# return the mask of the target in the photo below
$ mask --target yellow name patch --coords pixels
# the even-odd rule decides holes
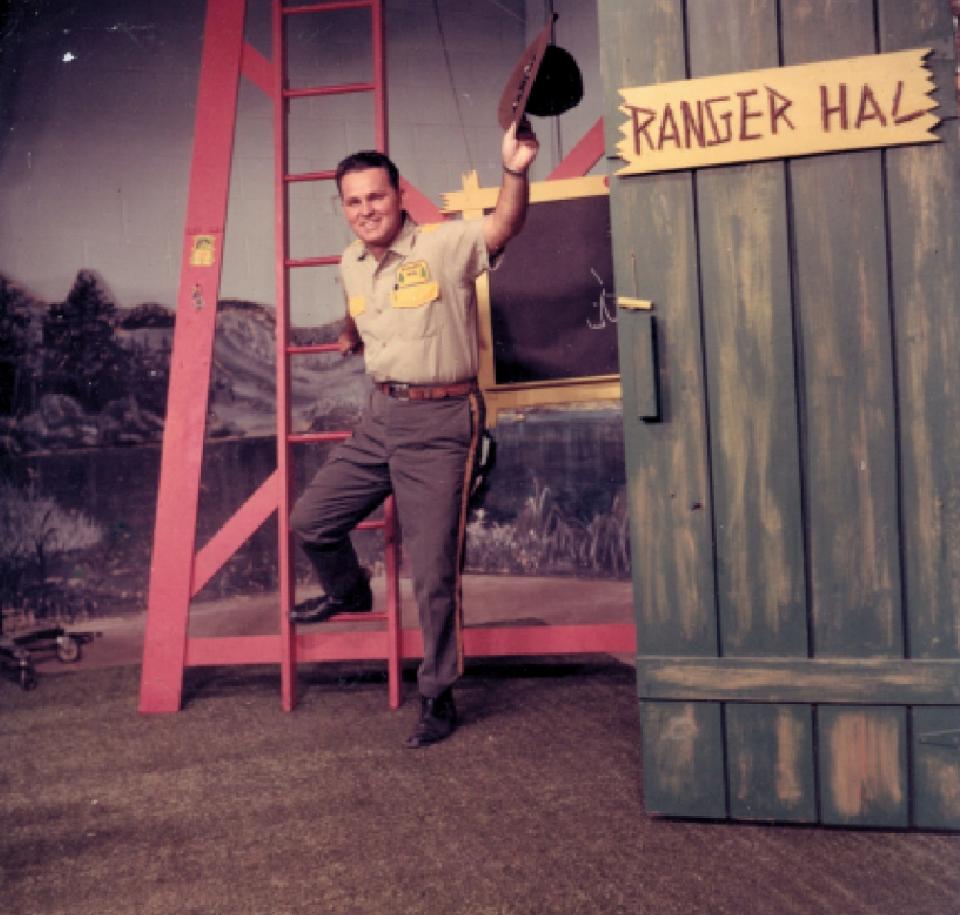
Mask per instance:
[[[439,284],[435,281],[425,283],[421,283],[404,287],[399,287],[392,292],[392,307],[397,308],[420,308],[439,298]]]

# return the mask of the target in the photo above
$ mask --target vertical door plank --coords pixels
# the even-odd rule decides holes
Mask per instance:
[[[726,703],[725,714],[730,805],[730,815],[736,819],[815,822],[817,814],[815,787],[812,711],[809,705],[781,705]]]
[[[873,151],[818,156],[790,162],[796,254],[796,292],[801,331],[809,537],[810,592],[816,654],[836,656],[900,655],[903,649],[898,542],[898,517],[892,356],[881,152]],[[807,0],[800,4],[783,4],[783,46],[786,65],[874,52],[873,0]]]
[[[958,117],[957,94],[955,90],[955,59],[952,15],[949,0],[879,0],[879,30],[882,53],[917,48],[931,48],[932,52],[926,62],[933,75],[936,87],[932,96],[939,106],[935,112],[942,119]]]
[[[918,657],[960,658],[960,407],[960,169],[960,130],[955,118],[937,129],[943,143],[892,150],[887,153],[887,184],[889,204],[892,291],[899,384],[906,586],[911,654]]]
[[[642,705],[643,762],[644,778],[644,806],[647,814],[685,817],[722,818],[727,815],[724,785],[724,766],[720,749],[723,742],[720,703],[647,702]]]
[[[652,300],[657,321],[661,422],[649,423],[637,419],[636,380],[630,373],[649,368],[633,365],[637,347],[628,321],[618,328],[622,370],[626,463],[631,515],[632,561],[639,651],[644,654],[714,655],[717,647],[710,512],[692,182],[688,173],[611,179],[615,279],[617,294]],[[668,815],[723,816],[725,805],[719,707],[708,703],[687,704],[679,714],[674,703],[644,704],[644,747],[651,761],[645,768],[645,795],[652,809]],[[616,128],[623,117],[617,110],[619,88],[684,78],[683,2],[601,0],[598,6],[602,69],[607,105],[607,152],[615,152]],[[692,735],[696,765],[686,768],[687,779],[672,779],[669,753],[686,753],[690,747],[674,738],[678,731]]]
[[[789,168],[795,248],[795,294],[801,342],[802,427],[806,481],[806,508],[813,650],[817,656],[901,656],[904,648],[899,551],[899,519],[892,339],[889,302],[882,152],[870,150],[791,161]],[[818,708],[820,811],[823,822],[899,826],[908,822],[906,742],[906,712],[904,708],[842,709]],[[875,53],[874,0],[806,0],[781,6],[784,65]]]
[[[625,117],[619,110],[622,100],[619,94],[621,88],[686,79],[682,0],[597,0],[601,74],[604,90],[604,123],[605,145],[608,155],[616,156],[616,146],[622,138],[619,128]],[[617,158],[613,165],[618,168],[623,163]]]
[[[933,829],[960,829],[960,707],[920,707],[912,710],[912,761],[913,785],[912,824],[920,828]]]
[[[759,163],[753,166],[711,169],[698,176],[697,184],[714,506],[717,547],[717,585],[724,654],[807,656],[807,634],[803,531],[784,173],[783,164]]]
[[[821,818],[823,823],[833,825],[906,827],[908,822],[906,707],[874,707],[820,706],[818,710],[819,742],[819,774],[821,789]]]
[[[696,177],[701,279],[717,554],[717,588],[724,654],[807,656],[807,635],[794,347],[784,164],[777,162],[699,170]],[[777,0],[717,0],[709,4],[691,4],[688,13],[691,77],[778,66]]]
[[[695,177],[717,567],[718,606],[723,655],[807,656],[807,629],[794,344],[784,163],[774,162],[699,170]],[[724,724],[731,817],[807,822],[816,820],[812,712],[809,706],[727,705]],[[691,78],[779,65],[777,0],[717,0],[688,6],[688,38]]]
[[[938,130],[941,144],[892,149],[886,152],[892,295],[898,376],[903,505],[903,545],[909,652],[912,657],[960,659],[960,460],[960,308],[960,133],[953,80],[952,26],[948,4],[934,0],[920,0],[908,6],[893,0],[880,0],[881,50],[931,46],[935,49],[929,63],[937,82],[938,116],[947,119]],[[913,825],[923,828],[960,828],[960,708],[914,708],[912,714]]]
[[[633,524],[632,543],[639,648],[646,654],[715,654],[716,646],[710,513],[706,458],[701,341],[691,178],[688,173],[615,178],[610,182],[616,293],[652,300],[657,321],[662,423],[638,422],[635,378],[623,378],[626,463]],[[673,57],[679,46],[682,66],[683,3],[641,3],[606,0],[600,4],[601,49],[608,66],[603,69],[625,85],[641,84],[659,74],[669,78],[683,78],[683,70],[668,72],[660,57]],[[623,322],[620,344],[625,369],[630,370],[636,348],[630,336],[631,322]],[[645,47],[646,54],[623,58],[621,48]],[[623,72],[625,64],[637,65],[637,72]],[[617,86],[608,84],[606,92],[615,94]]]

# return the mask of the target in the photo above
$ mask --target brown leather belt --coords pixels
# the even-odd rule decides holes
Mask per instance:
[[[477,389],[476,381],[470,380],[444,385],[415,384],[396,382],[376,382],[375,387],[382,393],[393,398],[415,400],[436,400],[467,395]]]

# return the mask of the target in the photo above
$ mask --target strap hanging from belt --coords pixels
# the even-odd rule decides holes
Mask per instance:
[[[484,423],[484,413],[479,393],[475,389],[469,396],[472,429],[470,445],[465,468],[458,529],[457,556],[457,572],[455,594],[455,628],[457,651],[458,674],[462,676],[464,672],[463,615],[462,574],[465,558],[466,525],[470,496],[470,489],[478,447]]]

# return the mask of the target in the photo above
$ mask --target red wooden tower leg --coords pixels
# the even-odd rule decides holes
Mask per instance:
[[[163,444],[139,706],[141,712],[173,712],[180,708],[195,546],[200,477],[231,162],[243,39],[245,0],[208,0],[197,102],[193,152],[191,168],[165,430]]]

